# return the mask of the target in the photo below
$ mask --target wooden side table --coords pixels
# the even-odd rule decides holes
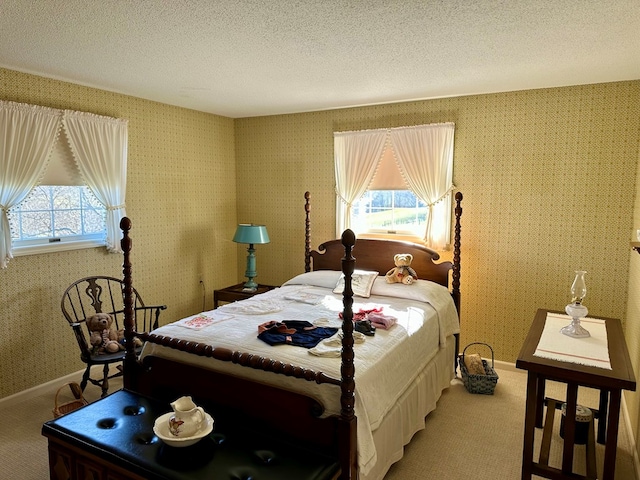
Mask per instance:
[[[278,287],[274,286],[268,285],[258,285],[256,291],[252,292],[243,291],[244,283],[241,283],[236,285],[230,286],[222,289],[214,290],[214,308],[218,308],[220,302],[224,302],[227,303],[250,298],[258,294],[264,293]]]
[[[531,480],[533,474],[550,479],[587,479],[594,478],[595,472],[589,472],[589,462],[586,477],[572,473],[573,455],[575,438],[577,394],[579,385],[600,390],[600,404],[598,414],[598,428],[604,438],[605,448],[602,480],[614,480],[621,395],[622,389],[636,391],[636,382],[620,320],[598,317],[605,321],[611,370],[560,361],[534,356],[545,325],[548,310],[539,308],[516,362],[516,367],[528,371],[522,470],[521,479]],[[542,427],[542,417],[544,402],[545,380],[567,383],[567,392],[562,469],[550,467],[541,453],[540,462],[533,461],[535,427]],[[545,431],[543,435],[543,443],[551,434]],[[593,429],[589,436],[593,447]],[[595,470],[595,457],[591,469]],[[547,408],[551,410],[553,401]]]

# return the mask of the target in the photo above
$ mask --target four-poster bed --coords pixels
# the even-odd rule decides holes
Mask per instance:
[[[180,395],[190,395],[226,427],[251,432],[249,436],[265,436],[300,446],[318,455],[319,468],[300,478],[381,479],[391,464],[402,457],[402,448],[424,424],[424,419],[453,377],[458,347],[460,292],[460,225],[462,194],[456,194],[453,262],[440,262],[438,253],[419,245],[396,241],[356,239],[349,229],[339,239],[321,244],[316,252],[310,249],[310,195],[305,193],[305,271],[271,292],[175,322],[150,333],[136,333],[133,323],[130,221],[126,218],[120,223],[123,230],[126,357],[124,363],[124,391],[167,406]],[[287,345],[272,346],[256,338],[257,329],[270,322],[291,320],[313,320],[313,326],[340,326],[340,332],[328,342],[309,349]],[[412,253],[412,265],[420,280],[412,285],[386,284],[384,276],[395,253]],[[354,330],[354,323],[369,312],[376,312],[393,323],[379,327],[374,336],[366,337]],[[365,278],[372,278],[366,297],[355,296]],[[135,335],[147,343],[138,358],[132,340]],[[341,297],[333,293],[342,277],[344,285]]]

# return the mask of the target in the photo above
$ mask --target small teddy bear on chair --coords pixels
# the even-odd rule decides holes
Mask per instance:
[[[110,353],[114,353],[121,350],[124,350],[124,346],[119,343],[117,333],[112,327],[113,319],[108,313],[98,313],[87,319],[87,325],[90,332],[90,342],[93,348],[93,353],[103,354]]]
[[[410,267],[413,257],[411,254],[396,254],[394,257],[395,268],[389,270],[386,274],[386,279],[387,283],[401,283],[407,285],[412,284],[418,277],[414,269]]]

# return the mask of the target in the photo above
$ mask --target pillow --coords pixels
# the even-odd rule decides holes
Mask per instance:
[[[317,271],[309,272],[298,275],[287,281],[282,285],[302,285],[320,287],[329,289],[333,289],[341,275],[341,271],[323,270],[319,270]]]
[[[434,282],[420,279],[415,281],[411,284],[407,285],[400,283],[387,283],[386,277],[380,277],[374,281],[371,291],[371,295],[381,296],[394,297],[425,302],[429,302],[434,295],[442,296],[445,293],[450,294],[447,288]]]
[[[354,295],[366,298],[370,296],[372,287],[376,279],[379,275],[380,272],[359,270],[355,270],[352,276],[352,289]],[[333,291],[334,293],[339,294],[343,293],[344,287],[344,276],[342,273]]]

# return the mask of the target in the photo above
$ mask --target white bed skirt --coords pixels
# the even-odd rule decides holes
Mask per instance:
[[[379,426],[373,433],[373,437],[377,455],[377,461],[367,475],[360,475],[360,480],[382,480],[392,464],[398,461],[403,457],[404,449],[416,432],[425,428],[425,416],[436,408],[436,403],[444,389],[448,388],[455,375],[453,365],[455,346],[455,339],[452,335],[447,340],[446,348],[440,350],[432,360],[419,375],[413,384],[401,397]]]

